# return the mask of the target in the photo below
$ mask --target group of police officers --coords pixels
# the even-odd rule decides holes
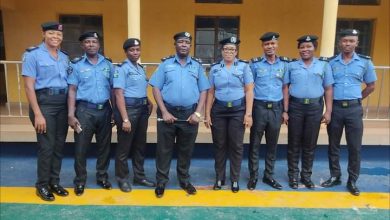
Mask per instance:
[[[341,174],[339,161],[341,136],[345,127],[347,145],[349,154],[347,187],[350,193],[357,196],[360,192],[356,184],[360,171],[360,153],[363,131],[361,100],[374,91],[376,78],[375,70],[370,58],[356,53],[355,49],[358,45],[358,31],[353,29],[343,30],[340,34],[339,44],[340,54],[330,58],[316,58],[314,54],[318,44],[316,35],[305,35],[297,39],[300,59],[291,59],[277,55],[279,33],[267,32],[260,37],[264,54],[248,62],[237,57],[240,40],[233,36],[220,41],[222,60],[212,65],[207,78],[200,61],[189,55],[193,37],[186,31],[174,35],[175,55],[164,58],[149,81],[142,65],[138,63],[141,53],[141,40],[129,37],[122,46],[127,59],[115,67],[110,59],[100,54],[100,35],[96,32],[85,32],[78,38],[85,55],[72,60],[59,48],[63,38],[63,25],[57,22],[47,22],[42,25],[43,42],[38,46],[28,48],[23,57],[22,73],[24,78],[26,93],[30,106],[30,119],[37,133],[38,149],[36,194],[45,201],[55,201],[54,194],[65,197],[70,193],[59,184],[61,164],[68,125],[74,129],[75,151],[74,167],[76,175],[74,179],[74,192],[78,197],[84,193],[87,178],[86,155],[94,134],[96,139],[97,160],[96,165],[96,180],[98,185],[105,189],[112,189],[107,170],[109,166],[112,122],[116,123],[118,139],[115,156],[115,175],[121,192],[131,192],[131,184],[127,157],[132,154],[133,184],[155,188],[155,196],[162,197],[169,179],[169,172],[174,149],[177,149],[177,176],[181,188],[191,195],[196,194],[196,188],[191,184],[189,171],[191,158],[200,122],[211,129],[215,153],[215,169],[216,177],[213,190],[221,190],[226,181],[226,161],[230,161],[231,192],[238,192],[245,129],[250,127],[250,139],[248,165],[250,176],[246,187],[250,190],[256,189],[259,173],[259,151],[261,140],[265,134],[266,144],[265,170],[261,181],[280,191],[283,187],[273,177],[280,129],[282,124],[288,125],[288,150],[287,154],[289,186],[297,190],[299,181],[307,188],[314,189],[315,185],[311,179],[314,154],[321,123],[327,124],[329,143],[328,151],[330,176],[321,186],[330,187],[341,184]],[[144,162],[148,121],[153,105],[146,93],[148,85],[152,86],[157,110],[156,183],[145,177]],[[301,170],[297,167],[301,157]]]

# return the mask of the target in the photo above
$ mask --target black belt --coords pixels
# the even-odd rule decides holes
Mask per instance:
[[[93,109],[101,110],[108,106],[109,106],[109,101],[107,101],[104,103],[97,104],[85,101],[77,101],[77,104],[88,108]]]
[[[272,109],[281,105],[281,101],[274,102],[270,101],[267,101],[257,100],[255,98],[254,102],[255,104],[263,106],[267,108],[268,109]]]
[[[185,106],[174,106],[169,104],[165,102],[164,103],[166,107],[167,108],[173,110],[180,111],[184,111],[192,109],[195,109],[197,105],[196,103],[191,105]]]
[[[351,100],[333,100],[333,104],[345,108],[355,105],[360,105],[361,103],[361,99],[355,99]]]
[[[146,97],[142,98],[125,97],[125,101],[126,107],[134,107],[143,106],[148,104],[148,101]]]
[[[239,99],[231,101],[223,101],[216,99],[215,98],[215,103],[221,105],[225,107],[229,107],[230,109],[230,107],[243,106],[245,102],[245,100],[246,99],[243,98]]]
[[[322,96],[317,98],[298,98],[291,96],[290,95],[290,100],[294,102],[302,103],[303,104],[308,104],[319,103],[323,98]]]
[[[37,95],[39,92],[39,94],[56,95],[62,94],[66,94],[68,90],[67,86],[66,88],[45,88],[37,90],[36,91]]]

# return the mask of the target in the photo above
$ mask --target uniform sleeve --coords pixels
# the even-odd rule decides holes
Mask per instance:
[[[255,80],[257,76],[256,68],[256,64],[251,62],[249,65],[252,72],[253,78],[253,80]]]
[[[22,60],[23,60],[22,67],[22,75],[34,78],[36,78],[37,74],[37,65],[36,58],[32,52],[24,52]]]
[[[253,83],[254,81],[253,75],[251,69],[247,63],[244,68],[244,81],[245,85],[247,85]]]
[[[126,78],[125,75],[124,67],[118,67],[118,65],[115,69],[115,71],[113,81],[113,88],[116,88],[125,89]]]
[[[198,82],[198,87],[200,92],[204,91],[209,89],[210,87],[209,81],[208,81],[206,76],[205,73],[203,66],[200,64],[199,63],[198,74],[199,77]]]
[[[377,80],[376,71],[375,73],[375,68],[371,60],[367,60],[366,69],[366,70],[363,76],[363,79],[365,83],[371,83]]]
[[[214,73],[214,68],[212,67],[211,66],[210,71],[208,75],[208,80],[211,87],[214,87],[214,79],[213,74],[214,76],[213,71]]]
[[[332,70],[329,64],[330,63],[325,62],[324,70],[324,74],[323,87],[327,87],[332,85],[334,84],[334,80]]]
[[[78,86],[79,82],[79,77],[78,77],[79,75],[77,67],[77,64],[70,63],[69,67],[71,70],[71,71],[67,79],[67,83],[70,85],[73,85]]]
[[[291,65],[293,64],[289,63],[285,66],[287,66],[286,71],[284,75],[283,84],[289,84],[290,82],[290,75]]]
[[[152,75],[149,81],[149,84],[154,87],[159,88],[161,91],[165,82],[164,66],[165,66],[164,62],[160,64],[157,69]]]
[[[115,72],[115,67],[111,62],[110,64],[110,85],[112,89],[113,87],[113,79]]]

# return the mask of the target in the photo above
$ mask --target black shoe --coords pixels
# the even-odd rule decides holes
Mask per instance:
[[[189,194],[191,195],[195,195],[197,192],[195,188],[192,184],[188,182],[189,183],[180,183],[180,187]]]
[[[52,194],[47,186],[42,186],[44,187],[40,187],[36,188],[36,195],[42,199],[42,200],[47,201],[54,201],[55,199],[54,195]]]
[[[132,190],[131,187],[131,186],[128,182],[124,181],[122,182],[118,182],[119,187],[122,192],[130,192]]]
[[[101,186],[104,190],[105,189],[110,190],[112,187],[111,183],[107,180],[102,180],[104,181],[97,181],[97,185]]]
[[[339,177],[330,177],[329,179],[322,183],[321,184],[322,187],[332,187],[338,185],[339,185],[343,182],[341,182],[341,178]]]
[[[360,195],[360,191],[357,187],[355,182],[349,181],[348,180],[347,187],[347,188],[351,194],[355,196],[359,196]]]
[[[224,185],[224,181],[222,180],[217,180],[214,185],[213,188],[215,190],[221,190],[222,189],[222,185]]]
[[[75,185],[74,190],[74,191],[77,196],[81,196],[84,192],[84,190],[85,186],[83,185]]]
[[[139,185],[147,187],[155,187],[156,185],[155,183],[149,180],[145,179],[141,180],[135,180],[133,181],[134,185]]]
[[[254,190],[256,187],[258,179],[251,179],[248,181],[247,188],[250,190]]]
[[[314,189],[315,187],[314,183],[310,180],[312,179],[302,179],[301,177],[301,183],[305,185],[306,188],[310,189]]]
[[[294,189],[298,189],[298,182],[294,177],[293,179],[289,179],[289,184],[290,188]]]
[[[233,193],[237,193],[239,190],[239,186],[238,182],[235,181],[231,183],[231,189]]]
[[[158,184],[156,188],[155,189],[155,194],[157,198],[161,198],[164,194],[165,189],[165,185],[161,184]]]
[[[69,194],[69,192],[60,185],[58,184],[53,184],[55,185],[50,185],[50,188],[51,192],[52,192],[59,196],[68,196]]]
[[[262,182],[263,180],[263,183],[267,184],[272,187],[276,189],[280,190],[282,189],[282,185],[280,185],[277,181],[272,178],[269,178],[263,177]]]

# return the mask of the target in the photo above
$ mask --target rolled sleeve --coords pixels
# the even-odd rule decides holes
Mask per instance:
[[[37,74],[36,61],[35,56],[30,52],[25,52],[22,59],[23,60],[22,67],[22,75],[24,76],[33,77],[31,78],[36,78]]]

